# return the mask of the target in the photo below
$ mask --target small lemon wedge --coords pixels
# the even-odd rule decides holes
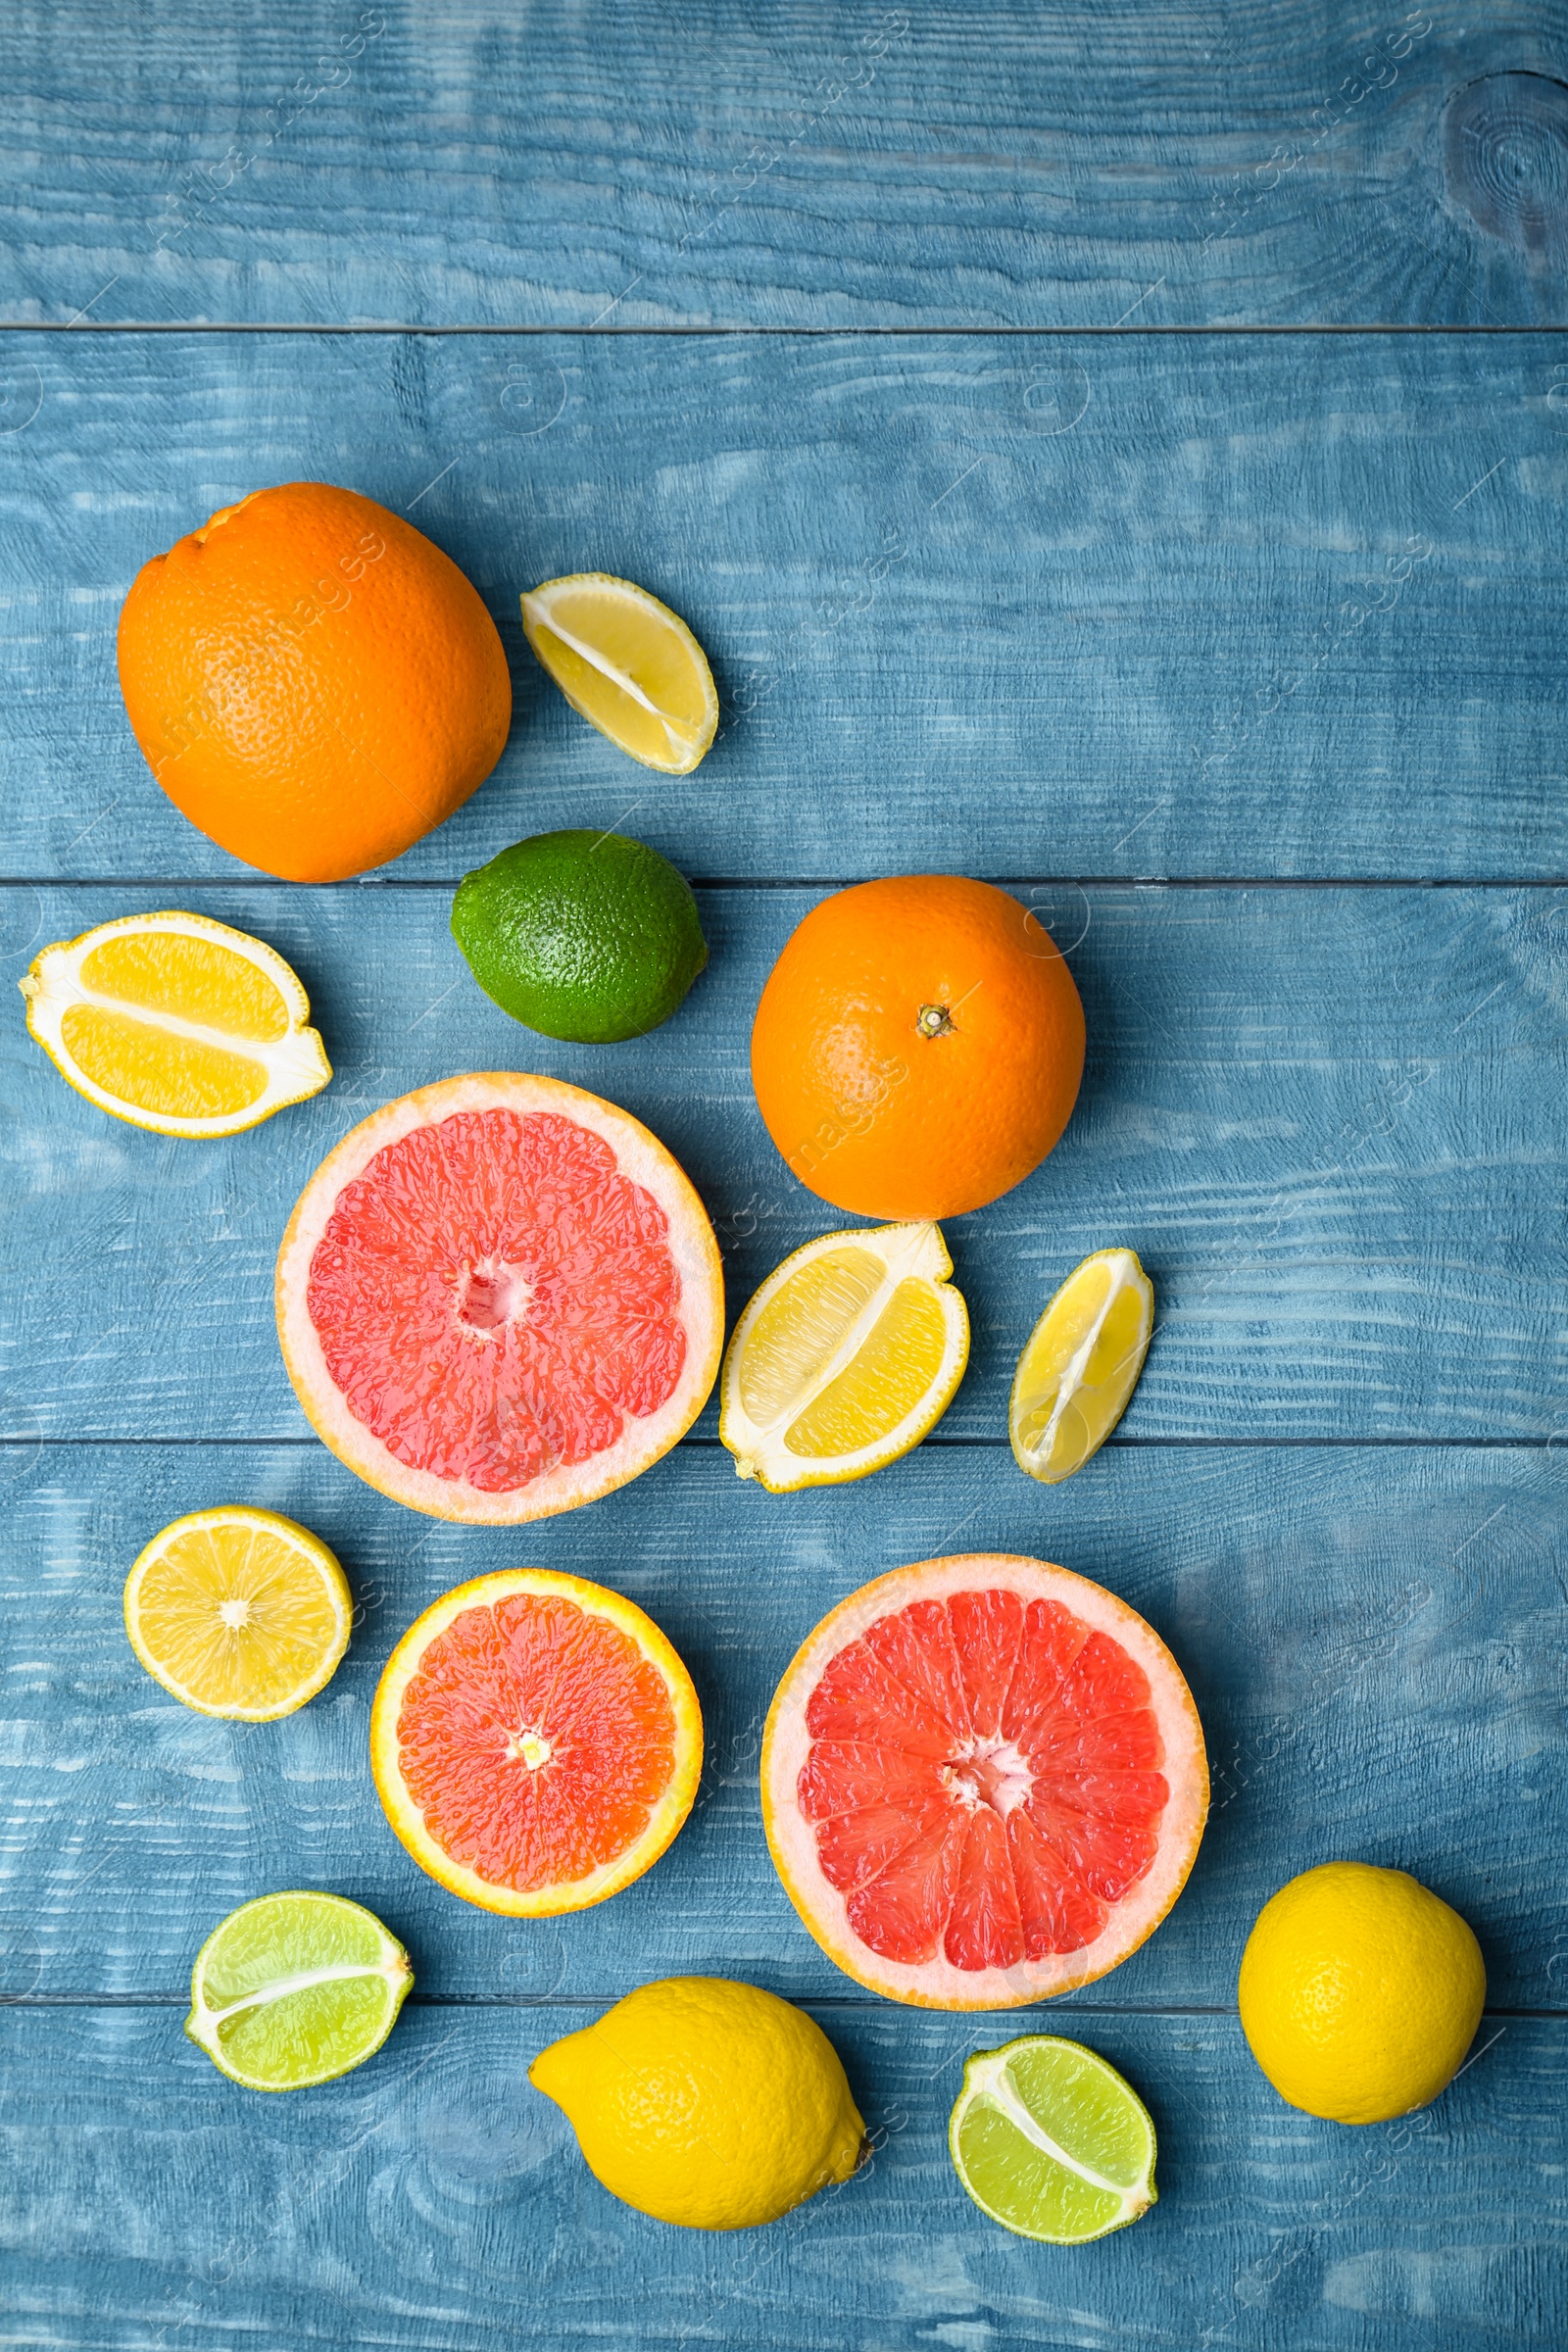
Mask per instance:
[[[776,1268],[747,1305],[732,1337],[721,1374],[720,1439],[736,1456],[737,1473],[775,1494],[858,1479],[904,1455],[925,1437],[951,1402],[967,1363],[969,1332],[966,1304],[950,1283],[952,1262],[937,1225],[921,1222],[831,1233],[808,1244]]]
[[[203,915],[171,910],[120,918],[43,950],[20,983],[29,1030],[71,1085],[94,1105],[130,1124],[167,1135],[210,1139],[240,1132],[326,1087],[333,1075],[318,1033],[308,1025],[310,1006],[303,985],[284,959],[264,943]]]
[[[1153,1291],[1135,1252],[1120,1248],[1098,1251],[1082,1261],[1053,1298],[1019,1357],[1009,1401],[1009,1437],[1020,1468],[1045,1484],[1060,1483],[1082,1467],[1100,1447],[1124,1413],[1140,1375],[1152,1333]]]
[[[353,1602],[341,1567],[326,1545],[302,1526],[270,1511],[231,1505],[189,1514],[170,1524],[144,1547],[130,1570],[122,1600],[127,1636],[143,1668],[181,1703],[207,1715],[253,1721],[272,1720],[298,1710],[326,1684],[344,1653],[350,1635]]]
[[[583,573],[547,581],[520,597],[524,630],[533,653],[574,709],[633,760],[664,773],[685,774],[696,768],[715,738],[718,715],[717,694],[706,656],[687,624],[658,599],[632,582],[602,573]]]

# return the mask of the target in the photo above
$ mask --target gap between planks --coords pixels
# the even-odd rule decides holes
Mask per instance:
[[[476,322],[440,325],[391,321],[346,324],[318,322],[104,321],[0,319],[0,333],[95,335],[147,334],[324,336],[500,337],[781,339],[920,338],[1025,339],[1141,339],[1222,337],[1452,337],[1547,336],[1568,333],[1568,323],[1434,324],[1382,322],[1224,323],[1152,325],[988,325],[983,323],[782,325],[708,322],[615,325],[588,323],[490,324]]]
[[[88,1990],[47,1994],[0,1992],[0,2009],[37,2009],[175,2010],[190,2008],[188,1992],[102,1993]],[[611,2004],[624,1996],[615,1991],[538,1995],[426,1994],[415,1989],[407,1996],[407,2006],[448,2010],[541,2009],[587,2010]],[[1238,2004],[1119,2003],[1110,2001],[1075,2001],[1071,1995],[1057,1996],[1064,2014],[1134,2018],[1239,2018]],[[886,2014],[891,2006],[885,1999],[854,1994],[805,1992],[790,1996],[795,2006],[871,2015]],[[1487,2007],[1482,2021],[1536,2022],[1568,2021],[1568,2008]],[[939,2011],[923,2010],[922,2015],[996,2017],[1007,2015],[1008,2011]],[[1047,2000],[1023,2005],[1045,2009]]]
[[[1194,891],[1212,890],[1274,891],[1429,890],[1553,891],[1568,889],[1568,877],[1522,877],[1139,875],[1129,873],[1116,875],[986,875],[975,878],[1008,890],[1058,888]],[[258,872],[229,876],[98,876],[0,875],[0,889],[87,890],[91,889],[317,891],[340,890],[419,891],[454,890],[464,876],[363,878],[341,883],[300,884]],[[840,890],[881,875],[764,877],[689,876],[692,890],[732,891]]]

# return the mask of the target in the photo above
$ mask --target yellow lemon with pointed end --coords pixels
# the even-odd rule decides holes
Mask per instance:
[[[765,1990],[728,1980],[685,1976],[649,1984],[617,2002],[597,2023],[545,2048],[529,2070],[529,2081],[566,2113],[590,2170],[611,2193],[646,2215],[682,2227],[717,2230],[747,2229],[775,2221],[827,2185],[849,2180],[865,2150],[864,2128],[836,2051],[818,2027],[798,2008]]]
[[[1455,1911],[1405,1872],[1337,1860],[1294,1878],[1263,1906],[1245,1949],[1238,1985],[1241,2021],[1254,2058],[1281,2097],[1306,2113],[1348,2124],[1370,2124],[1405,2114],[1435,2099],[1460,2068],[1480,2021],[1486,1990],[1484,1962],[1474,1933]]]

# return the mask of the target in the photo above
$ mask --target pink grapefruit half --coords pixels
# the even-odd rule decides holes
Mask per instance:
[[[392,1498],[438,1518],[512,1525],[568,1510],[625,1484],[668,1451],[698,1416],[716,1377],[723,1338],[723,1283],[717,1246],[702,1201],[671,1154],[634,1117],[589,1093],[545,1077],[493,1072],[454,1078],[393,1101],[353,1130],[318,1169],[298,1201],[279,1249],[274,1298],[283,1356],[297,1395],[319,1437],[351,1469]]]
[[[950,2009],[997,2009],[1037,2001],[1100,1978],[1138,1947],[1167,1914],[1193,1866],[1207,1813],[1208,1780],[1203,1734],[1187,1685],[1165,1645],[1138,1614],[1101,1587],[1054,1565],[1011,1554],[943,1558],[892,1571],[854,1593],[817,1625],[784,1675],[767,1717],[761,1758],[762,1811],[772,1857],[803,1922],[835,1963],[870,1989],[906,2003]]]

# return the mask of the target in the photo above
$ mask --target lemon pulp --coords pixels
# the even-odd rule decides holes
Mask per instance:
[[[684,621],[645,589],[612,575],[588,573],[547,581],[521,597],[524,630],[535,656],[575,710],[631,758],[665,773],[688,773],[698,765],[716,734],[718,704],[710,666],[699,643]]]
[[[925,1436],[950,1402],[967,1362],[968,1325],[965,1303],[949,1282],[953,1267],[937,1226],[923,1223],[827,1235],[793,1254],[760,1287],[739,1321],[723,1368],[720,1436],[736,1456],[738,1473],[776,1493],[861,1477],[906,1453]]]
[[[325,1087],[332,1074],[319,1036],[308,1023],[309,1000],[291,967],[267,945],[203,916],[172,910],[120,919],[44,950],[22,981],[30,1031],[72,1085],[99,1107],[130,1123],[168,1134],[211,1138],[236,1132]]]
[[[123,1603],[127,1633],[141,1664],[177,1699],[201,1713],[247,1720],[270,1720],[293,1712],[323,1687],[343,1655],[349,1637],[353,1605],[342,1570],[330,1550],[307,1530],[275,1513],[236,1506],[187,1515],[165,1528],[140,1553],[127,1578]]]
[[[1122,1417],[1141,1372],[1152,1331],[1153,1289],[1132,1250],[1109,1249],[1086,1257],[1054,1295],[1018,1359],[1009,1407],[1009,1435],[1019,1467],[1044,1483],[1060,1483],[1090,1459]]]

